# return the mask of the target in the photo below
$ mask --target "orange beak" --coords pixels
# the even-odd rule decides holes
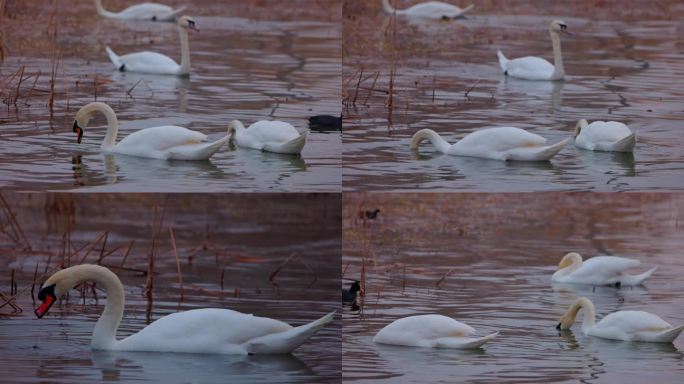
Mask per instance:
[[[35,313],[38,318],[42,318],[47,312],[54,303],[56,299],[55,298],[54,296],[50,295],[46,295],[44,300],[40,306],[35,310]]]

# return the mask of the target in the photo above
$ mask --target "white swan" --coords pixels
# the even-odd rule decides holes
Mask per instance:
[[[554,65],[542,58],[530,56],[508,60],[499,49],[497,53],[501,68],[505,75],[528,80],[562,80],[565,75],[561,50],[560,33],[572,35],[567,29],[566,24],[562,21],[558,20],[554,20],[549,27],[553,49],[554,59]]]
[[[569,283],[595,285],[635,286],[643,284],[657,268],[657,266],[645,272],[638,275],[631,275],[626,273],[627,270],[640,265],[638,260],[614,256],[596,256],[583,261],[581,255],[572,251],[564,256],[558,266],[558,270],[552,275],[552,281],[558,283]]]
[[[155,321],[137,333],[120,340],[116,340],[116,333],[123,315],[124,303],[124,289],[118,277],[105,267],[94,265],[80,265],[57,271],[43,285],[38,295],[42,303],[34,312],[40,318],[45,315],[56,300],[75,286],[86,281],[94,281],[107,292],[107,301],[103,312],[95,326],[91,340],[91,348],[99,350],[231,354],[271,354],[290,353],[333,319],[334,312],[308,324],[296,328],[278,320],[250,315],[231,310],[214,308],[198,309],[170,314]]]
[[[474,5],[472,4],[462,9],[454,5],[438,1],[431,1],[420,3],[403,10],[398,10],[392,7],[389,0],[382,0],[383,9],[385,13],[392,14],[403,15],[411,17],[415,17],[435,19],[453,19],[463,17],[468,12],[473,9]]]
[[[629,129],[625,124],[613,121],[595,121],[590,124],[584,118],[578,121],[575,130],[575,146],[585,149],[597,151],[633,152],[636,142],[636,134]]]
[[[627,341],[639,341],[671,343],[684,329],[684,325],[674,327],[656,315],[647,312],[627,310],[615,312],[607,315],[595,324],[595,308],[592,302],[586,298],[578,298],[560,320],[556,328],[560,330],[566,330],[571,328],[580,309],[584,309],[584,317],[582,325],[582,332],[587,335],[608,339]]]
[[[300,154],[306,143],[309,131],[300,134],[291,124],[280,121],[259,121],[251,125],[247,128],[238,120],[233,120],[229,125],[228,131],[233,137],[237,146],[271,152],[285,154]]]
[[[103,8],[101,0],[95,0],[95,4],[99,15],[110,18],[126,20],[139,20],[162,21],[171,21],[175,20],[177,16],[185,10],[186,6],[183,6],[175,10],[168,6],[162,4],[147,2],[139,4],[129,7],[122,11],[118,12],[110,12]]]
[[[162,126],[146,128],[132,133],[117,143],[118,123],[115,112],[106,103],[94,102],[86,105],[77,112],[73,126],[73,132],[77,134],[77,141],[80,145],[86,127],[92,115],[96,112],[101,112],[106,117],[108,126],[106,135],[100,149],[105,152],[122,154],[141,157],[169,160],[207,160],[224,145],[228,142],[229,135],[213,142],[206,142],[207,136],[201,133],[177,126]]]
[[[475,330],[466,324],[442,315],[430,314],[405,317],[392,322],[379,331],[373,339],[374,343],[419,347],[465,349],[479,347],[497,336],[498,332],[482,337],[473,337]]]
[[[128,54],[119,56],[108,47],[106,47],[106,51],[111,61],[119,71],[126,72],[136,72],[152,74],[184,76],[190,75],[190,57],[188,33],[188,29],[198,31],[195,25],[195,21],[188,16],[183,16],[178,21],[178,28],[181,46],[181,61],[180,65],[168,56],[154,52],[146,51]]]
[[[471,133],[452,145],[439,136],[435,131],[428,129],[423,129],[414,134],[410,145],[410,149],[417,149],[422,140],[429,140],[435,149],[448,155],[476,157],[499,160],[538,161],[548,160],[558,153],[570,139],[566,139],[552,145],[546,145],[546,139],[540,136],[515,127],[497,127],[479,130]]]

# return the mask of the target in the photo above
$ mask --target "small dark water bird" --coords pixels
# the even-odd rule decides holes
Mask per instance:
[[[342,293],[342,300],[343,304],[348,303],[355,303],[357,298],[357,293],[360,292],[360,283],[359,281],[355,281],[350,284],[350,286],[348,290],[347,290],[343,288],[341,289]]]
[[[341,115],[339,117],[328,115],[317,115],[309,117],[309,129],[317,131],[342,131],[342,120]]]
[[[378,214],[380,213],[380,209],[377,209],[373,210],[359,211],[359,218],[362,219],[376,219]]]

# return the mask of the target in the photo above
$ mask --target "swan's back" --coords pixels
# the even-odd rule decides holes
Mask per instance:
[[[225,353],[232,350],[240,350],[241,344],[258,337],[293,329],[290,325],[277,320],[245,314],[227,309],[207,308],[174,313],[159,319],[149,325],[139,332],[116,343],[116,350],[200,353]]]
[[[290,124],[282,121],[270,121],[262,120],[250,125],[247,131],[251,138],[261,143],[276,142],[286,142],[300,136],[299,132]]]
[[[476,332],[473,328],[454,319],[445,316],[432,314],[434,315],[420,315],[407,317],[396,320],[383,328],[374,338],[374,342],[381,343],[405,345],[418,346],[427,346],[436,339],[448,337],[459,337],[471,335]]]
[[[159,53],[148,51],[143,51],[119,56],[119,60],[123,64],[123,68],[118,68],[119,70],[145,73],[160,74],[176,74],[181,66],[168,56]]]
[[[580,133],[580,138],[594,143],[603,142],[615,142],[631,134],[631,130],[624,124],[616,121],[595,121],[582,129]]]
[[[608,314],[596,324],[594,330],[598,332],[616,331],[630,334],[638,332],[649,331],[656,332],[666,330],[672,328],[670,324],[659,317],[651,313],[642,311],[625,310]]]
[[[135,5],[134,5],[127,8],[119,13],[119,17],[125,18],[136,19],[142,19],[151,18],[156,15],[158,16],[167,14],[174,11],[171,7],[162,4],[147,2]]]
[[[527,57],[518,58],[507,61],[505,71],[507,75],[530,80],[547,80],[551,79],[555,66],[543,58],[531,56],[525,56]]]
[[[510,150],[515,148],[526,147],[537,147],[546,144],[546,139],[540,136],[515,127],[496,127],[494,128],[489,128],[476,131],[469,134],[459,141],[456,145],[471,148],[481,148],[493,151],[501,152]]]
[[[404,12],[413,16],[424,17],[437,17],[435,18],[447,17],[451,18],[459,15],[463,12],[461,9],[453,5],[447,3],[436,1],[427,1],[429,2],[420,3],[408,8]]]
[[[161,158],[165,158],[162,153],[174,147],[191,144],[197,144],[205,141],[207,136],[199,132],[193,131],[183,127],[175,126],[160,126],[143,129],[134,132],[122,139],[115,147],[115,152],[129,155]],[[151,156],[155,151],[161,154],[158,156]]]

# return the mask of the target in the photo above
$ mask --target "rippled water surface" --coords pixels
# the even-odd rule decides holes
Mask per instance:
[[[679,383],[684,372],[684,336],[670,344],[617,342],[584,336],[580,330],[581,319],[570,331],[559,332],[555,328],[559,318],[579,295],[588,297],[595,303],[598,316],[625,309],[639,309],[654,313],[674,325],[684,324],[684,301],[680,294],[684,286],[681,277],[684,272],[682,225],[684,201],[679,195],[590,195],[582,194],[504,195],[356,194],[345,196],[343,234],[344,278],[365,280],[365,294],[361,311],[345,310],[343,321],[343,376],[345,382],[423,383],[427,382],[538,383],[561,382],[624,383]],[[377,345],[372,342],[373,335],[388,323],[401,317],[429,313],[453,317],[474,327],[481,336],[500,330],[500,335],[479,350],[445,350]],[[626,288],[555,286],[550,283],[550,278],[562,256],[571,250],[587,255],[610,254],[639,258],[643,265],[638,271],[654,266],[660,267],[644,287]],[[357,219],[359,210],[381,209],[377,219],[364,221]]]
[[[341,324],[335,319],[290,355],[256,356],[232,356],[160,353],[92,352],[89,345],[91,333],[103,307],[105,293],[98,290],[96,299],[89,287],[83,299],[79,290],[72,290],[69,299],[58,302],[43,319],[37,319],[33,313],[36,303],[32,301],[31,284],[36,266],[41,276],[49,259],[51,271],[62,262],[74,264],[81,260],[92,242],[105,230],[108,234],[102,264],[113,268],[121,265],[130,242],[134,241],[122,270],[118,273],[125,287],[126,309],[118,334],[120,338],[138,331],[151,321],[174,312],[205,307],[226,308],[285,321],[293,325],[301,325],[338,309],[339,264],[330,260],[339,260],[340,236],[339,196],[236,195],[224,199],[178,195],[167,199],[164,223],[157,239],[152,300],[148,300],[143,292],[146,286],[147,256],[150,250],[155,205],[158,219],[162,216],[164,198],[154,195],[79,195],[36,195],[6,196],[33,250],[27,250],[23,241],[14,242],[2,235],[0,263],[0,293],[9,296],[12,270],[18,287],[16,304],[24,311],[16,314],[7,304],[0,308],[0,368],[4,382],[21,383],[46,382],[77,383],[138,381],[188,383],[245,382],[307,383],[340,382]],[[170,224],[173,228],[183,279],[182,298],[168,230]],[[84,262],[96,263],[100,255],[102,244],[98,244]],[[66,257],[61,256],[65,233],[73,245]],[[293,252],[297,256],[283,264]],[[8,228],[3,215],[3,228]]]
[[[684,188],[684,139],[681,133],[684,116],[680,80],[684,74],[684,52],[680,19],[684,11],[681,2],[666,1],[653,8],[649,2],[638,2],[627,8],[618,3],[532,1],[477,4],[467,19],[453,22],[427,22],[392,19],[382,15],[378,2],[350,1],[347,9],[355,16],[345,18],[344,68],[345,120],[344,147],[344,190],[451,190],[510,191],[583,190],[604,191],[667,190]],[[634,155],[594,152],[577,149],[571,143],[548,163],[517,163],[448,156],[437,153],[426,142],[417,153],[409,149],[410,137],[421,128],[434,129],[451,143],[480,128],[496,126],[515,126],[540,135],[554,143],[573,136],[575,124],[579,118],[622,121],[637,133],[638,141]],[[550,21],[561,17],[576,35],[561,40],[567,78],[561,82],[533,82],[506,78],[500,70],[495,51],[500,49],[510,58],[532,55],[552,60],[551,44],[547,28]],[[415,1],[394,1],[399,7],[411,5]]]
[[[324,114],[339,115],[341,67],[340,50],[340,8],[323,1],[310,2],[307,10],[277,10],[280,2],[233,2],[194,1],[186,11],[194,16],[200,32],[190,34],[192,72],[190,78],[119,73],[108,60],[103,48],[108,45],[120,54],[148,50],[164,53],[178,61],[180,57],[178,34],[174,23],[122,22],[102,19],[95,14],[92,2],[58,2],[69,5],[58,10],[54,19],[59,21],[55,43],[38,39],[50,34],[50,8],[41,8],[36,1],[8,5],[7,20],[12,23],[5,36],[6,56],[0,70],[0,78],[6,79],[23,66],[27,75],[41,73],[35,92],[29,92],[35,76],[25,80],[17,106],[2,105],[0,112],[0,186],[20,190],[75,188],[102,191],[339,191],[341,176],[341,133],[312,131],[301,157],[272,154],[227,146],[206,162],[171,162],[102,154],[98,149],[107,129],[103,117],[92,119],[81,144],[77,145],[72,128],[74,115],[81,106],[95,100],[109,103],[117,113],[120,125],[119,139],[138,129],[161,125],[178,125],[202,132],[215,139],[225,136],[230,120],[239,119],[247,125],[258,120],[280,119],[291,123],[300,131],[308,130],[308,116]],[[60,59],[56,74],[54,107],[51,115],[47,107],[54,46]],[[42,33],[25,36],[26,30],[18,27],[27,13],[35,14]],[[109,8],[123,7],[123,2],[109,2]]]

